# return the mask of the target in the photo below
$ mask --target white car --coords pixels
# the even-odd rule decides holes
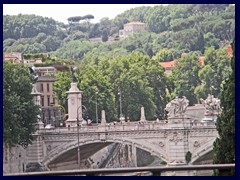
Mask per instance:
[[[54,126],[50,125],[52,124],[47,124],[45,127],[45,129],[54,129]]]

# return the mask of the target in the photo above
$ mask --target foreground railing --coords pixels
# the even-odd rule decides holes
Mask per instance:
[[[127,175],[131,175],[140,176],[146,174],[144,175],[160,176],[162,172],[173,171],[179,171],[200,170],[205,170],[226,169],[235,169],[235,164],[209,164],[207,165],[194,165],[176,166],[156,167],[143,167],[123,168],[114,168],[94,169],[73,170],[52,171],[40,172],[19,173],[5,174],[3,175],[6,176],[100,176],[113,175],[113,173],[116,177],[118,175],[120,176],[124,174]]]

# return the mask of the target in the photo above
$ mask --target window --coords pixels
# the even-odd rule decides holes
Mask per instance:
[[[43,84],[40,84],[40,92],[43,92],[44,91],[43,86]]]
[[[50,96],[48,94],[47,98],[48,106],[50,106]]]
[[[44,96],[42,96],[41,99],[41,105],[44,106]]]
[[[49,84],[47,84],[47,92],[49,92]]]

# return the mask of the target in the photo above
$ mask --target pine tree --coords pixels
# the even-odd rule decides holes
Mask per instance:
[[[223,109],[222,114],[218,117],[217,121],[216,126],[219,136],[215,141],[214,143],[214,147],[213,151],[214,151],[213,163],[216,164],[220,164],[235,163],[235,40],[232,44],[233,50],[233,56],[231,62],[232,69],[232,73],[228,79],[225,82],[223,86],[223,90],[221,94],[221,102]],[[236,170],[222,169],[224,170],[219,170],[215,171],[215,175],[234,175],[235,171]]]

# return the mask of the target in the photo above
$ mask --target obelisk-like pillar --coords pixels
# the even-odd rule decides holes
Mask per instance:
[[[144,108],[145,107],[141,107],[141,113],[140,122],[145,122],[146,121]]]
[[[102,110],[101,123],[101,125],[106,125],[106,117],[105,112],[106,111]]]
[[[68,95],[68,118],[66,122],[66,126],[69,127],[69,126],[72,127],[77,126],[77,116],[80,122],[81,121],[83,120],[82,115],[82,91],[78,90],[77,83],[72,82],[74,83],[71,83],[71,86],[70,90],[66,92]]]

